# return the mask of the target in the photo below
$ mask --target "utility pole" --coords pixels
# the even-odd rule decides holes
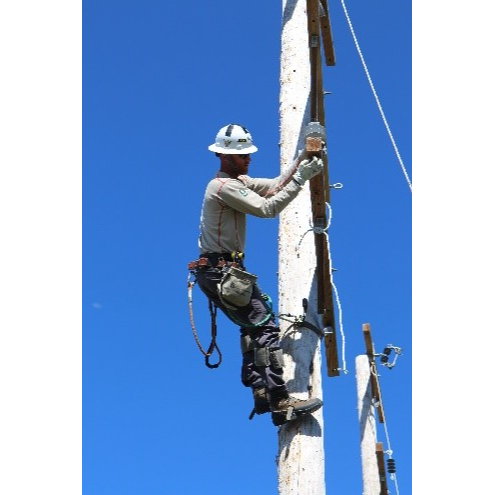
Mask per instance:
[[[310,119],[310,101],[311,79],[308,40],[308,21],[305,0],[282,0],[283,10],[283,20],[281,46],[281,81],[280,104],[281,130],[281,173],[287,172],[300,150],[305,148],[304,128]],[[279,309],[281,314],[303,315],[303,299],[308,300],[306,320],[321,329],[322,325],[317,310],[317,279],[314,234],[303,235],[310,229],[312,208],[309,187],[307,183],[296,199],[289,204],[280,216],[279,237]],[[325,495],[325,485],[323,430],[323,408],[310,415],[304,416],[280,427],[278,462],[279,495]],[[281,345],[284,350],[284,375],[291,395],[303,399],[310,397],[322,397],[321,354],[320,339],[316,333],[303,327],[298,328],[281,318]]]
[[[377,439],[375,413],[375,409],[372,403],[372,391],[370,365],[369,357],[365,355],[361,355],[356,357],[356,373],[358,404],[358,411],[360,427],[361,441],[361,453],[363,480],[363,495],[381,495],[380,482],[376,450]]]

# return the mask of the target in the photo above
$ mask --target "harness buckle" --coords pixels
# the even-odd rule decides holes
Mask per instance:
[[[211,265],[210,262],[207,258],[202,257],[197,260],[192,261],[188,263],[188,269],[191,270],[196,270],[197,268],[201,268],[206,267]]]

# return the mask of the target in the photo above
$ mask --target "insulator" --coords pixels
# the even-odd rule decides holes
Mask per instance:
[[[388,472],[392,474],[396,472],[396,469],[395,460],[391,458],[386,460]]]
[[[380,361],[383,363],[387,363],[389,358],[387,357],[389,356],[384,355],[386,356],[381,356]]]
[[[386,347],[383,351],[384,354],[389,355],[391,354],[392,349],[388,347]]]

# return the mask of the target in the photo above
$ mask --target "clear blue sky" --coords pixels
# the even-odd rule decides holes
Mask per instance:
[[[239,380],[240,355],[236,327],[221,317],[218,342],[225,358],[219,370],[208,370],[196,345],[189,324],[186,284],[188,262],[196,257],[199,215],[205,185],[217,169],[217,159],[207,149],[220,126],[236,121],[250,128],[259,151],[251,163],[251,176],[278,176],[279,117],[278,112],[281,2],[252,1],[247,4],[215,0],[185,4],[179,2],[87,0],[83,6],[83,495],[221,495],[276,494],[277,432],[266,415],[248,422],[252,396]],[[365,350],[361,326],[369,321],[378,352],[391,343],[404,349],[395,369],[380,368],[387,427],[397,465],[400,494],[411,495],[411,194],[383,124],[339,2],[330,2],[337,66],[324,68],[324,87],[333,93],[326,100],[331,180],[345,185],[332,195],[333,221],[330,234],[335,277],[343,308],[348,375],[324,380],[324,424],[327,494],[356,495],[362,489],[354,359]],[[348,9],[372,77],[405,164],[411,175],[411,2],[350,2]],[[277,298],[277,220],[250,220],[248,226],[248,263],[259,276],[263,290]],[[198,289],[195,293],[196,320],[206,345],[209,334],[206,301]],[[387,444],[383,428],[378,439]]]

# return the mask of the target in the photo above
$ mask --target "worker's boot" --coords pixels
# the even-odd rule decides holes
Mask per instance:
[[[256,414],[263,414],[271,411],[269,399],[268,394],[266,388],[263,387],[259,388],[253,389],[254,405],[254,410]]]
[[[272,397],[270,401],[270,406],[272,413],[272,420],[274,425],[279,426],[284,424],[306,414],[312,413],[319,409],[324,404],[319,398],[313,398],[302,400],[290,396],[286,393],[285,393],[277,397]]]

